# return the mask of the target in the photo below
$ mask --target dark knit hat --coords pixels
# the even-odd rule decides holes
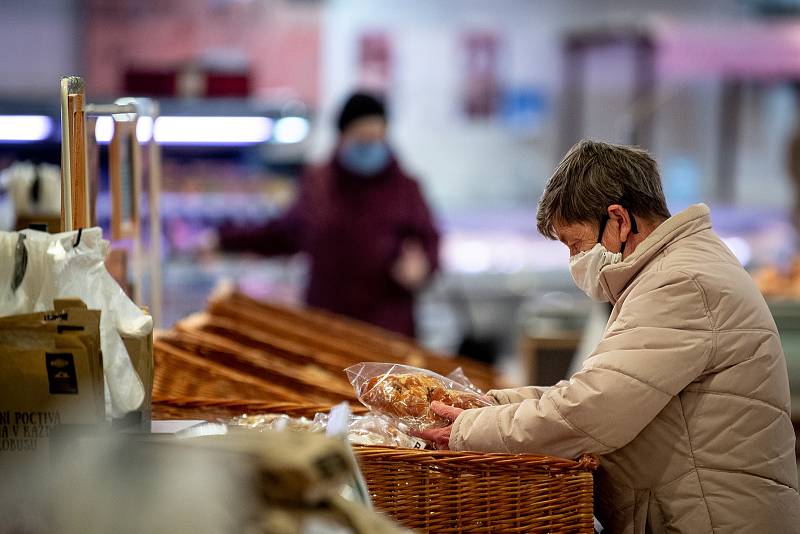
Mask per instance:
[[[349,125],[359,119],[370,116],[377,116],[386,120],[386,110],[384,104],[381,99],[373,95],[365,93],[354,93],[347,99],[340,112],[337,123],[338,128],[340,132],[344,131]]]

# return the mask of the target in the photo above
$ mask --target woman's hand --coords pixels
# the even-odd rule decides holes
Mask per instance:
[[[450,406],[438,401],[431,402],[430,408],[434,413],[449,420],[451,424],[445,427],[417,431],[413,431],[412,435],[426,440],[433,443],[435,448],[439,450],[448,450],[450,437],[452,429],[452,423],[458,416],[458,415],[465,410]]]
[[[410,292],[416,292],[424,286],[430,274],[430,264],[424,249],[419,241],[414,239],[407,239],[402,243],[400,255],[392,268],[391,274],[396,282]]]

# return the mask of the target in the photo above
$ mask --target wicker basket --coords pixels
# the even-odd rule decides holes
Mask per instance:
[[[599,465],[596,458],[587,455],[575,461],[550,456],[495,454],[443,451],[422,451],[369,446],[353,446],[375,505],[408,528],[424,532],[445,533],[473,532],[478,533],[593,532],[593,491],[592,472]],[[155,399],[153,403],[154,418],[206,418],[229,417],[246,413],[285,413],[292,416],[312,417],[316,412],[328,412],[331,406],[294,403],[276,403],[179,397]],[[354,406],[354,411],[363,413],[365,408]]]
[[[154,355],[155,359],[153,397],[180,396],[220,399],[268,399],[285,402],[302,402],[306,400],[304,396],[289,389],[210,362],[198,356],[157,341],[154,344]]]
[[[468,452],[406,450],[381,447],[354,447],[375,506],[389,514],[406,527],[424,532],[441,533],[473,532],[478,533],[593,532],[593,485],[592,472],[599,465],[596,458],[587,455],[576,461],[547,456],[472,453]]]
[[[302,347],[299,352],[310,355],[331,354],[350,361],[346,366],[363,361],[384,361],[422,367],[444,375],[460,365],[475,384],[485,390],[494,387],[494,373],[490,367],[464,358],[443,357],[423,349],[410,339],[367,324],[319,310],[306,308],[298,309],[256,300],[235,292],[213,297],[209,303],[208,314],[214,316],[216,324],[195,324],[180,322],[177,327],[222,329],[229,331],[221,335],[240,334],[251,335],[254,330],[260,332],[264,340],[270,337]],[[232,320],[223,327],[221,318]]]
[[[225,308],[227,316],[205,313],[195,314],[179,322],[175,331],[161,333],[156,340],[156,351],[170,347],[201,357],[207,364],[220,366],[302,393],[310,403],[335,403],[343,400],[355,401],[355,394],[342,369],[363,361],[385,360],[393,363],[408,362],[407,358],[387,357],[388,352],[380,349],[365,350],[348,338],[337,338],[321,328],[303,333],[308,327],[302,324],[291,326],[284,320],[266,320],[264,314],[241,310],[247,305],[237,306],[233,310],[218,304],[217,309]],[[424,357],[419,353],[417,365],[445,374],[453,370],[458,362],[445,358]],[[285,324],[279,329],[275,326],[279,324]],[[234,320],[230,314],[238,314]],[[171,392],[163,391],[165,396]]]
[[[301,392],[307,397],[309,402],[334,403],[344,400],[355,400],[355,392],[340,369],[335,373],[312,363],[300,362],[288,356],[283,356],[241,343],[239,339],[224,337],[204,332],[177,332],[160,335],[157,342],[159,348],[167,345],[187,351],[200,357],[207,363],[221,366],[284,388],[294,392]]]

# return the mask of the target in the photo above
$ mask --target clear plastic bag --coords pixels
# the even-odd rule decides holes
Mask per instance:
[[[415,449],[423,449],[427,446],[425,441],[411,436],[404,432],[391,420],[377,414],[368,414],[363,416],[352,416],[348,431],[348,438],[351,443],[365,445],[376,445]]]
[[[313,420],[303,417],[297,418],[293,418],[285,414],[261,414],[259,415],[240,415],[224,422],[228,425],[242,427],[259,431],[279,431],[286,430],[316,432],[323,432],[327,425],[327,418],[325,414],[317,414]]]
[[[410,436],[398,428],[394,422],[378,414],[369,414],[362,416],[350,416],[347,426],[347,438],[352,444],[391,446],[402,448],[424,449],[426,445],[425,441]],[[244,428],[257,431],[282,431],[286,430],[308,432],[325,432],[328,424],[328,414],[318,412],[313,419],[303,417],[297,418],[291,417],[285,414],[271,414],[243,415],[221,421],[228,427]]]
[[[469,379],[464,372],[460,366],[447,375],[447,378],[466,387],[471,391],[479,395],[483,395],[485,393],[473,383]]]
[[[345,369],[348,379],[355,389],[358,399],[366,406],[374,411],[396,420],[412,431],[446,426],[451,423],[430,410],[430,402],[437,401],[462,409],[476,408],[490,405],[486,398],[470,390],[467,386],[428,370],[397,364],[364,362]]]

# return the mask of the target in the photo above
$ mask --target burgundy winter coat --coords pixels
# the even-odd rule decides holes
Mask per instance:
[[[433,272],[438,268],[439,235],[417,182],[406,175],[394,160],[380,176],[369,178],[354,175],[342,168],[334,158],[329,164],[311,169],[301,179],[298,200],[284,215],[260,227],[247,229],[226,227],[220,232],[221,246],[225,249],[257,252],[266,255],[288,255],[300,252],[306,252],[310,259],[310,278],[305,299],[308,304],[370,323],[409,336],[414,336],[413,294],[395,282],[391,275],[391,269],[398,257],[403,241],[408,238],[417,239],[425,250]]]

